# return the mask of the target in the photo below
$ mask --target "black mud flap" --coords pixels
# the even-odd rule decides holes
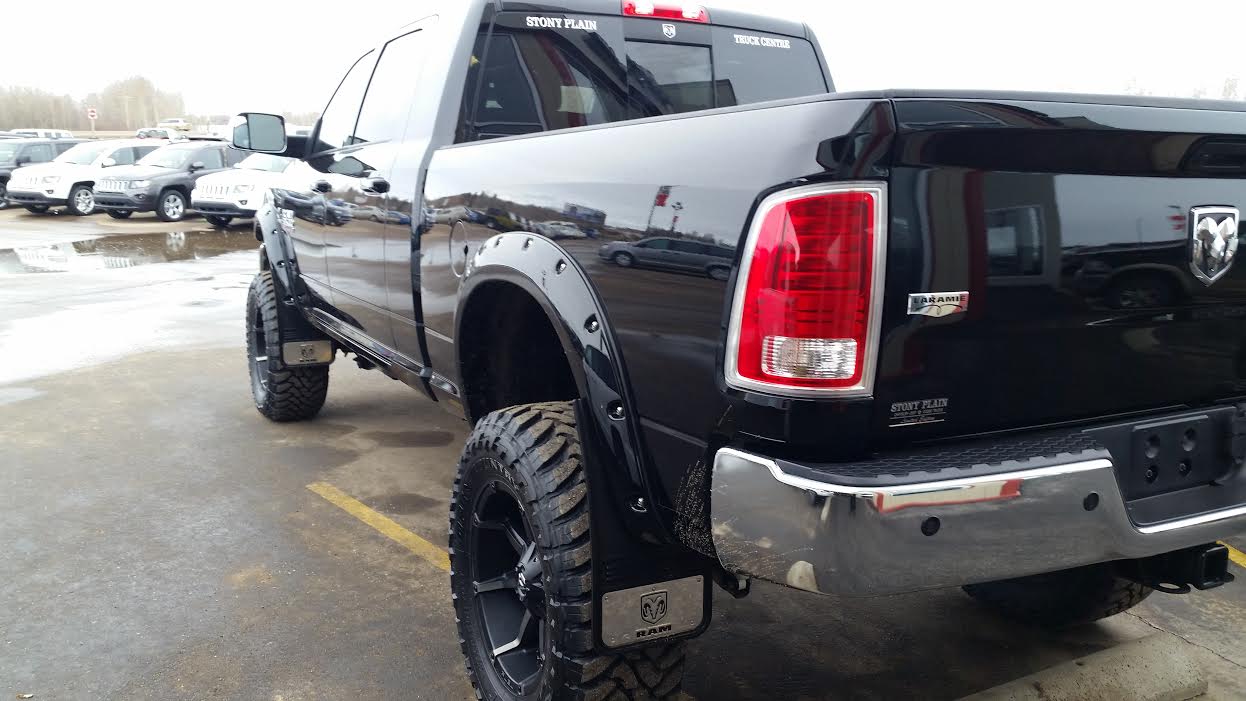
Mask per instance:
[[[603,447],[602,438],[584,401],[576,400],[575,409],[589,485],[594,601],[594,641],[600,650],[620,651],[657,642],[698,636],[708,628],[712,611],[712,560],[678,543],[650,543],[633,534],[620,510],[629,508],[613,495],[629,493],[622,466],[615,465],[609,450]]]

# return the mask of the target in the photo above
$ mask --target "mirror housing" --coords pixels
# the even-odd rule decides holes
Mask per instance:
[[[248,151],[276,154],[283,154],[287,149],[286,131],[284,118],[278,115],[262,113],[242,113],[231,119],[230,124],[232,136],[232,145],[236,148]]]
[[[202,161],[196,161],[191,164],[189,168],[191,172],[202,170],[206,168],[206,164]]]
[[[101,162],[102,167],[112,167],[117,165],[116,159],[112,157],[108,157]]]

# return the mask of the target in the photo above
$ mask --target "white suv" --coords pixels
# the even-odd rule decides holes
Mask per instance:
[[[63,206],[76,215],[86,215],[95,212],[93,185],[103,168],[119,165],[129,165],[166,143],[162,140],[147,139],[141,140],[119,140],[86,142],[75,145],[50,162],[15,169],[8,185],[7,197],[11,203],[23,206],[32,213],[45,213],[53,206]]]
[[[263,199],[265,192],[280,180],[280,175],[292,163],[294,159],[260,153],[256,153],[249,156],[231,169],[203,176],[196,181],[192,196],[192,209],[203,215],[208,222],[214,226],[224,228],[235,218],[253,218]]]

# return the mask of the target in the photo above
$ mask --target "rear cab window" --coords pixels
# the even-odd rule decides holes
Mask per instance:
[[[468,141],[594,125],[825,93],[829,89],[814,47],[808,39],[727,26],[619,16],[507,11],[497,15],[489,34],[478,39],[472,59],[458,141]]]

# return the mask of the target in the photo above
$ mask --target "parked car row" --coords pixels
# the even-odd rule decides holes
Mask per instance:
[[[23,139],[0,141],[0,207],[21,206],[33,213],[44,214],[54,207],[63,207],[69,212],[82,217],[102,210],[115,219],[126,219],[136,212],[154,212],[162,221],[178,221],[195,212],[202,213],[210,224],[225,227],[235,218],[252,218],[270,179],[285,169],[289,159],[263,154],[248,154],[218,140],[173,140],[147,138],[98,141]]]

